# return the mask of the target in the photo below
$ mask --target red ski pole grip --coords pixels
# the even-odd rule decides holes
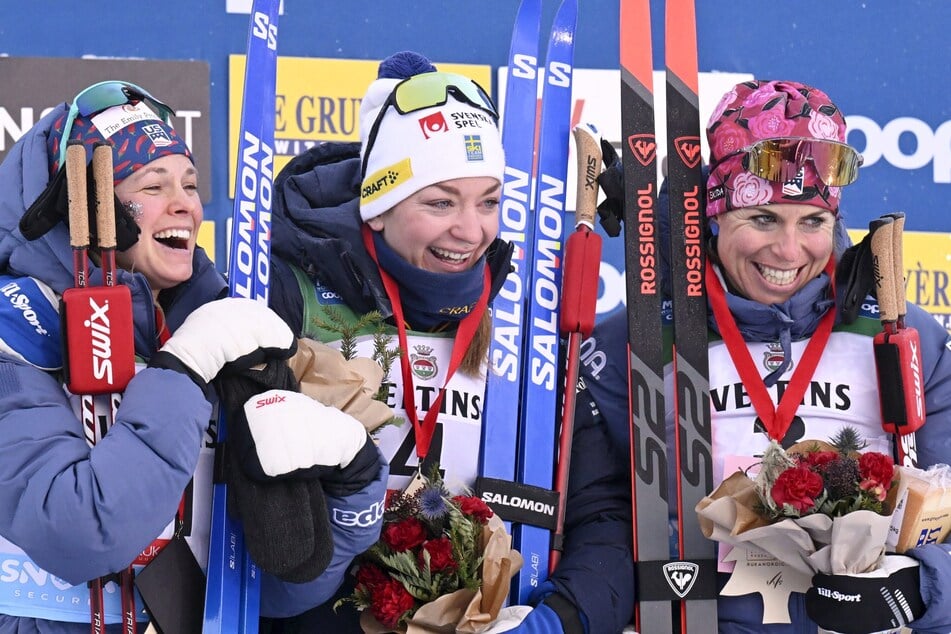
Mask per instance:
[[[601,236],[584,226],[569,236],[566,245],[564,261],[565,265],[562,286],[562,305],[560,315],[560,326],[562,333],[579,332],[587,337],[594,327],[599,284],[599,271],[601,259]]]
[[[65,370],[67,388],[74,394],[103,394],[123,391],[135,373],[131,291],[124,285],[65,289],[62,299],[64,333],[67,343]]]

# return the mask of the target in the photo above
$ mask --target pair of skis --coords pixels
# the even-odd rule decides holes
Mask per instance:
[[[94,148],[92,162],[95,192],[97,236],[103,279],[103,286],[93,287],[88,284],[88,251],[90,244],[86,152],[81,140],[68,143],[65,162],[69,208],[70,241],[73,252],[74,287],[63,293],[63,310],[67,345],[66,382],[69,391],[80,396],[82,424],[88,445],[94,447],[113,424],[123,391],[135,372],[133,330],[119,325],[132,323],[132,299],[128,287],[116,284],[116,239],[113,182],[113,158],[111,145],[101,143]],[[116,578],[120,589],[122,626],[124,634],[136,634],[134,574],[131,563],[116,575],[89,580],[91,628],[92,634],[103,634],[106,630],[104,587],[111,578]],[[107,412],[97,411],[96,396],[108,396]]]
[[[700,133],[695,9],[693,0],[667,0],[665,38],[671,295],[674,318],[673,361],[675,429],[672,447],[666,432],[664,393],[664,360],[661,285],[661,240],[657,195],[650,16],[650,0],[620,0],[620,28],[622,155],[624,174],[624,233],[630,363],[632,500],[634,508],[633,527],[637,601],[635,624],[640,634],[717,630],[715,545],[703,537],[693,508],[713,487],[707,344],[707,305],[702,273],[705,267]],[[676,511],[677,558],[671,558],[668,525],[669,512]],[[676,463],[676,486],[668,485],[668,462],[672,456]]]
[[[273,182],[277,47],[277,28],[279,0],[254,0],[251,12],[247,50],[241,122],[238,144],[236,178],[229,258],[229,289],[231,296],[251,298],[266,303],[268,299],[272,186]],[[217,425],[215,473],[203,632],[223,634],[252,634],[258,631],[260,608],[260,573],[245,548],[241,524],[229,509],[224,473],[227,427],[224,414],[220,409]]]
[[[577,20],[577,0],[563,0],[555,14],[548,41],[537,143],[537,176],[533,168],[538,87],[538,48],[540,0],[522,0],[517,14],[510,53],[503,125],[503,140],[507,161],[500,213],[500,237],[514,245],[513,268],[493,305],[493,334],[491,342],[478,491],[504,519],[518,522],[512,530],[514,544],[527,562],[513,580],[513,602],[526,603],[530,593],[548,577],[553,532],[557,532],[559,493],[552,494],[562,359],[559,312],[561,300],[564,218],[570,128],[574,33]]]

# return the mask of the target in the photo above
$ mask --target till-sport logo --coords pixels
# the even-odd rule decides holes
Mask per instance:
[[[839,592],[839,591],[817,586],[816,590],[819,595],[823,597],[832,599],[839,602],[852,603],[861,603],[861,594],[847,594]]]
[[[697,578],[699,570],[698,564],[687,562],[673,562],[662,565],[662,569],[664,576],[674,593],[682,599],[690,592]]]
[[[29,296],[25,293],[21,292],[21,288],[16,282],[11,282],[1,287],[0,291],[4,296],[8,298],[11,306],[21,312],[23,319],[27,321],[37,334],[44,335],[48,335],[48,330],[42,325],[36,312],[31,305]]]

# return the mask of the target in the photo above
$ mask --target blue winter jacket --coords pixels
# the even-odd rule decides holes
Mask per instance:
[[[385,317],[393,314],[375,265],[365,251],[360,237],[359,196],[359,143],[322,143],[292,160],[276,179],[272,223],[273,254],[271,305],[299,334],[303,309],[300,286],[286,265],[296,265],[342,296],[346,304],[357,311],[379,310]],[[633,570],[630,546],[631,529],[629,476],[621,446],[612,444],[585,391],[579,394],[573,443],[567,507],[565,552],[557,569],[532,599],[537,602],[555,590],[581,612],[592,634],[608,634],[620,631],[633,617]],[[509,270],[506,244],[497,242],[488,253],[488,265],[493,274],[493,298]],[[327,631],[343,632],[342,617],[325,611]],[[305,631],[315,631],[321,622],[318,617],[303,622]]]
[[[917,433],[918,461],[922,468],[937,463],[951,463],[951,341],[946,330],[920,307],[909,305],[906,325],[919,329],[925,382],[927,422]],[[582,367],[582,374],[610,429],[615,443],[628,447],[630,414],[628,402],[629,368],[627,318],[626,312],[619,312],[598,324],[586,344],[590,346]],[[920,562],[921,593],[927,610],[923,617],[911,624],[917,633],[946,634],[951,630],[951,544],[946,543],[916,548],[906,553]],[[764,632],[788,634],[816,633],[817,626],[806,614],[803,594],[793,592],[789,601],[790,625],[763,625],[763,603],[759,594],[718,598],[719,633],[724,634],[758,634]],[[769,310],[778,318],[782,311],[774,309],[754,308],[751,302],[740,301],[728,292],[728,302],[742,333],[745,325],[760,323]],[[667,228],[662,224],[658,244],[667,245]],[[718,332],[711,313],[709,324],[712,333]],[[775,341],[775,339],[755,339],[745,336],[746,341]],[[658,203],[658,210],[665,205],[663,191]],[[865,301],[871,306],[877,306],[875,298],[870,297]],[[668,437],[672,437],[672,421],[668,420]],[[869,367],[869,377],[874,381],[875,369]],[[668,474],[669,482],[675,482],[673,471]],[[839,239],[847,239],[843,230],[838,233]],[[665,262],[667,255],[662,249],[661,256]],[[725,575],[721,575],[720,584],[725,583]],[[796,296],[788,304],[796,304]]]
[[[156,537],[174,516],[183,492],[191,479],[212,413],[212,406],[190,377],[175,371],[146,367],[133,378],[124,393],[115,423],[103,441],[90,450],[62,387],[61,378],[7,355],[0,354],[0,535],[22,548],[41,568],[74,585],[123,568]],[[47,135],[53,120],[65,111],[65,103],[43,118],[13,146],[0,168],[0,273],[32,277],[48,284],[58,295],[73,285],[72,258],[67,229],[62,223],[37,240],[26,241],[17,227],[21,216],[48,184]],[[336,590],[352,557],[373,543],[378,535],[378,525],[363,528],[334,524],[334,559],[321,577],[307,584],[287,584],[263,574],[262,615],[297,614],[326,600]],[[200,247],[195,253],[193,278],[159,296],[172,333],[194,308],[227,294],[227,284]],[[158,345],[151,290],[143,275],[119,270],[119,281],[132,289],[136,355],[148,361]],[[374,482],[348,498],[327,498],[330,511],[360,512],[383,499],[386,473],[384,468]],[[89,632],[89,625],[44,621],[0,615],[0,634],[16,632]],[[98,285],[102,273],[93,266],[89,277]],[[16,583],[2,575],[0,583]]]

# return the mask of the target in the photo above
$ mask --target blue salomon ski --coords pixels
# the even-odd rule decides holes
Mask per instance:
[[[574,34],[577,18],[577,0],[563,0],[556,13],[549,38],[542,94],[537,183],[535,188],[534,225],[530,241],[533,245],[529,282],[525,289],[528,299],[525,323],[528,328],[521,382],[522,389],[517,474],[519,482],[549,489],[553,484],[557,420],[560,412],[558,400],[561,380],[559,316],[562,271],[561,264],[564,242],[564,219],[571,120],[571,96]],[[525,523],[514,527],[513,542],[526,561],[516,580],[516,602],[525,604],[530,593],[547,578],[551,537],[549,529]]]
[[[492,304],[492,338],[490,346],[480,459],[480,480],[476,488],[483,491],[493,488],[485,485],[483,478],[499,479],[499,486],[514,480],[519,416],[519,399],[526,289],[533,245],[529,241],[533,224],[532,209],[532,188],[537,100],[537,63],[541,0],[522,0],[518,10],[511,43],[502,126],[502,142],[507,157],[500,208],[500,238],[513,244],[512,270]]]
[[[270,227],[273,175],[278,11],[280,0],[254,0],[251,12],[247,50],[241,122],[239,134],[228,275],[231,296],[251,298],[266,303],[269,283]],[[226,484],[217,467],[214,487],[203,629],[203,633],[252,634],[257,632],[260,608],[260,573],[246,551],[241,524],[228,510]],[[226,440],[226,420],[219,409],[216,443],[216,466],[226,463],[221,454]]]

